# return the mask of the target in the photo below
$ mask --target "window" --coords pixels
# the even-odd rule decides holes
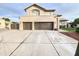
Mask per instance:
[[[33,10],[32,11],[33,15],[37,16],[40,15],[40,11],[36,9],[35,9]]]

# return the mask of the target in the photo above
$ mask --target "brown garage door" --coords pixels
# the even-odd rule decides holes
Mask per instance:
[[[53,30],[53,22],[35,22],[35,29],[38,30]]]
[[[23,29],[26,30],[32,30],[32,22],[23,22]]]

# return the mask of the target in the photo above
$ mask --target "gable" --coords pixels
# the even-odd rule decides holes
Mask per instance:
[[[48,10],[36,4],[34,4],[24,9],[25,11],[30,8],[33,7],[35,7],[41,10],[48,12],[54,12],[56,10]]]

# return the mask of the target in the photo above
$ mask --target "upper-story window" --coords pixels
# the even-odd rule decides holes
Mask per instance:
[[[34,9],[33,8],[32,13],[34,16],[39,16],[40,15],[40,11],[36,9]]]

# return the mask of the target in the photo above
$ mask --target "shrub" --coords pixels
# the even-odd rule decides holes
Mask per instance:
[[[79,28],[76,28],[76,32],[79,32]]]

